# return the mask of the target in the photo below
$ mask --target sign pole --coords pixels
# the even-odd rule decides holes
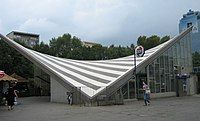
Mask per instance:
[[[137,99],[138,99],[139,92],[138,88],[139,89],[137,78],[136,71],[136,53],[135,49],[137,48],[134,48],[134,72],[133,70],[134,73],[136,85],[135,88],[136,86]]]
[[[136,56],[139,57],[143,57],[143,56],[145,52],[144,48],[141,46],[136,46],[134,49],[135,53],[134,51],[134,72],[136,84],[136,87],[137,99],[139,99],[139,80],[137,80],[137,76],[136,63]]]

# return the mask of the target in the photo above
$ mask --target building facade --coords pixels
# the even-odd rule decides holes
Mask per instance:
[[[37,44],[39,44],[39,35],[37,34],[28,33],[22,32],[13,31],[11,32],[8,34],[7,33],[7,37],[8,37],[13,40],[22,42],[26,44],[27,46],[32,47]]]
[[[179,32],[181,32],[187,29],[188,27],[193,26],[192,35],[191,33],[192,41],[192,51],[195,52],[195,51],[200,52],[200,13],[199,11],[195,11],[189,10],[190,11],[183,15],[184,16],[180,19],[179,26]]]
[[[96,45],[100,45],[100,44],[92,42],[84,41],[82,41],[82,46],[89,47],[91,48],[92,47]]]

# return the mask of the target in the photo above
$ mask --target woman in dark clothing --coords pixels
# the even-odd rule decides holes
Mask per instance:
[[[17,95],[15,91],[11,86],[10,88],[8,88],[7,96],[6,97],[8,108],[8,110],[12,110],[13,108],[14,103],[15,99],[16,96],[17,98]]]

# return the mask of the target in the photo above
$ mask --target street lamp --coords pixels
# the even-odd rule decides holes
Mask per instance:
[[[138,84],[136,74],[136,53],[135,49],[137,48],[134,48],[134,52],[135,50],[134,55],[134,64],[133,77],[135,80],[136,84],[135,88],[137,89],[135,90],[137,94],[137,100],[138,98],[139,93],[138,88],[139,87]]]
[[[139,81],[138,83],[137,78],[136,65],[136,56],[139,57],[143,57],[143,56],[145,52],[144,48],[142,47],[144,46],[139,45],[141,46],[136,46],[134,50],[135,51],[134,54],[134,72],[133,70],[134,73],[136,84],[137,100],[139,97]]]

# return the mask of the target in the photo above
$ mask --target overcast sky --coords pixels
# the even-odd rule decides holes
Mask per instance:
[[[126,46],[136,42],[137,38],[141,35],[145,35],[150,36],[155,34],[161,36],[167,35],[174,36],[178,33],[178,24],[181,17],[185,13],[190,9],[197,11],[200,11],[200,0],[1,0],[0,5],[0,32],[5,35],[14,30],[17,31],[27,32],[40,34],[40,40],[46,43],[53,37],[57,37],[65,33],[69,33],[76,36],[82,40],[99,43],[103,45],[109,45],[113,44]]]

